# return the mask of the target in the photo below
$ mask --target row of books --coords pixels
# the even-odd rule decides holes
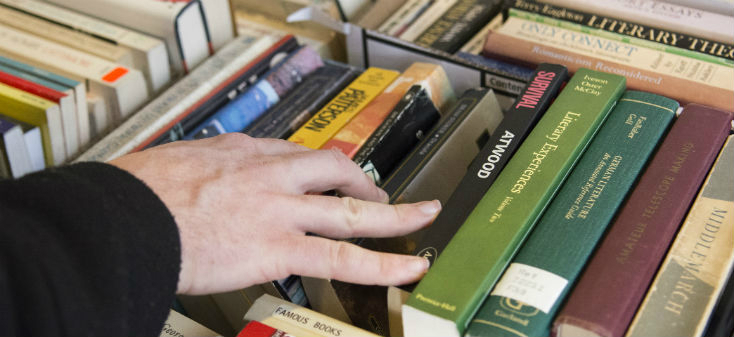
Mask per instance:
[[[581,68],[572,77],[482,197],[463,201],[477,204],[470,212],[458,215],[460,222],[443,223],[440,215],[431,229],[436,232],[455,232],[450,240],[432,254],[440,254],[424,279],[415,288],[401,311],[406,336],[433,334],[483,336],[506,335],[554,335],[640,336],[663,335],[701,335],[734,265],[734,254],[727,238],[712,244],[722,228],[734,226],[725,209],[733,205],[730,187],[724,194],[710,192],[732,183],[730,125],[733,113],[694,104],[687,105],[676,120],[677,102],[655,94],[626,90],[624,77]],[[458,198],[465,191],[458,187],[452,198]],[[448,203],[442,214],[455,212]],[[471,170],[464,179],[477,179]],[[676,298],[686,286],[685,298]],[[701,185],[699,197],[692,202]],[[438,241],[429,232],[429,240]]]
[[[0,2],[0,98],[2,102],[3,144],[2,177],[14,177],[70,161],[106,133],[138,110],[151,98],[205,59],[218,48],[230,41],[235,34],[228,0],[196,0],[171,3],[152,1],[98,1],[91,4],[75,1],[63,1],[5,0]]]

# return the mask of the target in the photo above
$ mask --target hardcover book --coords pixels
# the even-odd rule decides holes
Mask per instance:
[[[470,320],[522,242],[583,152],[601,124],[624,90],[625,81],[624,77],[581,68],[573,77],[510,160],[493,185],[473,210],[413,292],[403,308],[403,325],[406,336],[438,335],[445,336],[462,336]]]
[[[722,293],[728,278],[734,267],[734,189],[731,188],[734,184],[734,136],[729,136],[680,229],[641,305],[625,336],[664,336],[669,335],[702,336],[716,304]]]
[[[730,60],[734,60],[734,45],[730,43],[718,42],[673,30],[654,28],[638,22],[632,22],[619,18],[613,18],[600,14],[594,14],[554,5],[549,3],[543,3],[532,0],[515,0],[508,5],[513,8],[579,24],[594,29],[599,29],[622,35],[680,48]]]
[[[592,67],[596,70],[624,75],[628,79],[628,89],[646,91],[672,98],[684,103],[697,102],[706,102],[712,106],[723,109],[730,109],[734,104],[734,68],[731,61],[673,47],[680,52],[669,52],[663,45],[637,39],[641,44],[634,43],[633,39],[602,31],[586,28],[582,31],[580,25],[524,12],[510,10],[510,16],[501,27],[489,34],[483,54],[489,57],[495,57],[506,61],[532,64],[552,59],[567,66],[572,72],[581,67]],[[604,36],[594,35],[598,33],[608,33]],[[569,40],[567,36],[579,36]]]
[[[398,72],[375,67],[371,67],[366,70],[320,110],[300,128],[287,139],[291,141],[313,149],[319,149],[344,126],[399,76]]]
[[[416,62],[409,67],[355,117],[321,147],[323,149],[339,149],[352,159],[370,136],[386,118],[412,85],[418,84],[425,87],[435,105],[440,108],[450,106],[455,100],[455,96],[445,72],[442,66],[428,63]]]
[[[552,320],[609,224],[650,157],[667,131],[669,125],[674,118],[679,103],[661,96],[637,91],[627,91],[622,96],[563,185],[498,282],[473,319],[465,336],[549,336]]]
[[[731,336],[734,332],[734,320],[730,320],[734,313],[734,279],[733,274],[730,274],[728,280],[722,293],[720,296],[707,325],[704,334],[705,337],[720,337]]]
[[[472,210],[486,193],[506,164],[542,116],[560,91],[568,76],[566,68],[559,65],[541,64],[535,71],[528,84],[523,90],[484,146],[468,167],[465,174],[445,204],[442,210],[412,252],[413,255],[423,256],[433,263],[443,250]],[[407,291],[413,291],[415,284],[400,287]]]
[[[32,171],[31,160],[25,143],[24,134],[21,126],[15,123],[4,116],[0,116],[0,178],[17,178]]]
[[[731,129],[732,113],[694,104],[688,104],[675,122],[604,237],[553,324],[553,330],[559,337],[581,333],[597,336],[622,336],[627,329],[657,269],[694,197]]]
[[[287,95],[272,107],[269,112],[246,128],[244,132],[253,137],[262,138],[277,138],[284,139],[288,137],[299,128],[323,106],[341,91],[361,73],[357,68],[334,61],[324,60],[324,65],[308,76]]]
[[[181,314],[174,310],[170,310],[169,315],[164,324],[159,337],[172,337],[189,336],[212,337],[220,336],[221,335],[213,331],[197,322]]]

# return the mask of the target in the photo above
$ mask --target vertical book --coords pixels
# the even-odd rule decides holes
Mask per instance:
[[[580,273],[594,248],[663,136],[675,115],[679,103],[661,96],[637,91],[628,91],[623,95],[554,199],[472,321],[466,335],[471,336],[549,336],[552,319]]]
[[[627,329],[657,269],[693,199],[731,128],[732,113],[694,104],[688,104],[674,124],[600,244],[553,324],[553,330],[559,336],[575,335],[581,333],[594,336],[622,336]]]
[[[533,226],[596,132],[600,125],[623,92],[625,83],[624,77],[580,68],[502,171],[493,185],[474,209],[412,294],[403,308],[403,323],[406,336],[438,335],[447,336],[461,336],[481,303],[497,280],[528,232]]]

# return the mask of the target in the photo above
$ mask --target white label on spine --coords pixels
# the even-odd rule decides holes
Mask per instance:
[[[507,269],[491,294],[493,296],[500,296],[513,299],[534,307],[546,313],[547,314],[558,299],[568,282],[567,280],[553,273],[528,265],[517,263],[512,263]]]

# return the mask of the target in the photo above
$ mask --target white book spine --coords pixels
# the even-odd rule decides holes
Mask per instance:
[[[437,0],[422,14],[411,24],[409,28],[399,35],[400,38],[407,41],[413,41],[417,38],[437,20],[452,6],[458,1],[456,0]]]
[[[600,14],[611,17],[622,18],[634,22],[640,22],[650,26],[668,30],[684,32],[692,35],[731,44],[734,42],[734,17],[675,4],[652,0],[638,0],[634,1],[622,0],[589,1],[585,0],[541,0],[544,2],[588,12]]]
[[[501,13],[496,16],[478,32],[476,33],[474,37],[463,46],[460,51],[472,54],[480,54],[484,45],[484,41],[485,41],[489,32],[500,27],[503,22],[502,14]]]
[[[127,116],[144,103],[148,96],[147,88],[140,72],[106,60],[10,28],[0,26],[0,53],[8,55],[40,67],[68,76],[88,80],[90,91],[102,94],[120,118]]]
[[[193,0],[186,2],[178,2],[139,0],[104,0],[88,1],[66,0],[50,0],[51,2],[134,29],[163,38],[166,42],[170,62],[177,77],[192,69],[209,56],[209,42],[207,38],[205,23],[199,0]]]
[[[402,31],[405,25],[407,25],[415,19],[416,14],[431,2],[431,0],[408,0],[400,7],[398,11],[388,18],[378,29],[379,32],[393,36],[396,36],[398,32]]]
[[[159,39],[83,14],[45,2],[33,0],[0,0],[0,3],[25,11],[32,14],[88,34],[101,37],[113,42],[121,47],[129,49],[132,53],[134,67],[141,70],[145,74],[149,87],[149,92],[157,92],[170,81],[171,77],[168,55],[165,44]]]
[[[129,153],[199,100],[234,73],[252,61],[264,51],[276,42],[274,38],[266,36],[254,41],[253,37],[241,36],[231,42],[193,71],[175,84],[155,99],[79,157],[75,161],[108,161]]]

